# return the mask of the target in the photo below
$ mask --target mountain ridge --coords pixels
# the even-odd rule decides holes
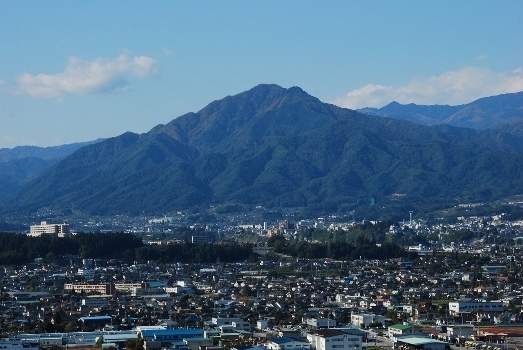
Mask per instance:
[[[279,207],[309,207],[321,211],[351,211],[361,202],[372,202],[387,205],[394,194],[403,194],[415,205],[429,201],[484,200],[523,192],[523,138],[498,130],[475,130],[442,125],[428,127],[407,121],[368,115],[322,102],[297,87],[287,89],[274,85],[258,85],[250,90],[212,102],[197,112],[185,114],[164,125],[157,125],[145,134],[126,133],[80,149],[55,165],[5,202],[4,211],[34,211],[44,207],[69,208],[99,215],[122,213],[136,215],[142,213],[160,213],[212,204],[233,203]]]
[[[488,97],[481,98],[469,103],[457,106],[441,105],[419,105],[411,103],[407,104],[401,104],[395,101],[381,108],[365,108],[357,110],[363,113],[392,118],[409,120],[424,125],[430,125],[446,124],[454,126],[471,128],[476,129],[489,129],[516,120],[523,119],[523,92],[517,92]]]

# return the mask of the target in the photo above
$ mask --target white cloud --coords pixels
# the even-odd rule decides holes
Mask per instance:
[[[477,56],[476,59],[476,60],[480,61],[483,60],[488,59],[488,56],[486,55],[479,55],[481,56]]]
[[[477,67],[465,67],[459,70],[447,72],[440,75],[427,78],[418,77],[413,79],[404,86],[387,86],[371,84],[352,91],[332,102],[338,106],[355,109],[366,107],[381,107],[393,101],[401,103],[431,104],[440,104],[457,105],[471,102],[479,98],[507,93],[523,91],[523,66],[510,72],[494,72],[487,68]]]
[[[126,77],[133,75],[142,78],[148,77],[155,72],[157,63],[153,58],[145,56],[139,56],[131,57],[126,53],[124,53],[114,59],[98,58],[91,61],[87,61],[74,57],[69,58],[67,65],[64,72],[55,74],[42,74],[34,75],[26,73],[16,78],[18,85],[17,93],[26,94],[34,97],[55,98],[68,94],[73,94],[80,95],[110,91],[125,91],[130,87]]]

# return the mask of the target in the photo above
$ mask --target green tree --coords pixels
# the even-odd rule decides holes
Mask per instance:
[[[65,327],[65,331],[68,332],[73,332],[76,328],[76,326],[72,323],[74,322],[69,322]]]

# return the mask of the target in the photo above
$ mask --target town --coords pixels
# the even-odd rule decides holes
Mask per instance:
[[[178,227],[189,226],[194,234],[186,239],[194,244],[217,244],[229,240],[242,240],[253,245],[254,256],[245,261],[202,263],[139,261],[131,263],[113,259],[91,259],[69,254],[51,261],[44,256],[22,266],[8,265],[1,268],[0,332],[5,336],[1,348],[76,348],[93,347],[123,349],[201,349],[276,350],[315,349],[320,350],[378,348],[444,350],[455,346],[489,350],[518,348],[523,338],[523,318],[522,221],[508,219],[508,215],[459,217],[452,223],[429,224],[410,215],[404,222],[388,226],[383,235],[404,242],[429,242],[403,246],[410,258],[336,260],[330,257],[305,258],[279,253],[269,243],[276,238],[285,242],[308,241],[314,245],[314,236],[303,232],[335,233],[333,245],[361,223],[334,216],[312,219],[251,222],[249,215],[226,215],[228,223],[189,223],[187,215],[179,213],[171,217],[141,218],[142,226],[135,225],[130,234],[141,236],[145,245],[179,244],[180,240],[169,235]],[[33,237],[45,235],[68,236],[84,224],[96,225],[93,220],[82,222],[56,224],[45,221],[33,224],[27,235]],[[119,220],[120,229],[129,227],[121,217],[111,219],[113,224]]]

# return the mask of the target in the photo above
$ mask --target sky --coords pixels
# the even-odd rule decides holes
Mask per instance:
[[[348,108],[381,107],[393,101],[403,103],[459,105],[484,97],[523,90],[523,3],[519,0],[472,0],[404,1],[400,0],[302,1],[278,0],[224,1],[54,1],[1,0],[0,5],[0,148],[10,148],[21,145],[52,146],[111,137],[127,132],[144,133],[159,124],[164,124],[185,113],[198,111],[214,100],[240,93],[262,83],[271,83],[286,87],[298,86],[321,101]]]

